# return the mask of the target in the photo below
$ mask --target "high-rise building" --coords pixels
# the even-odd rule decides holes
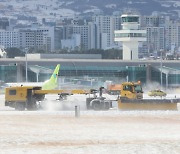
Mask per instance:
[[[167,18],[166,16],[163,16],[159,14],[153,14],[155,15],[147,16],[141,16],[141,26],[144,27],[157,27],[165,25]]]
[[[88,41],[88,45],[89,49],[97,49],[97,45],[98,47],[97,42],[97,36],[96,38],[97,34],[97,25],[92,22],[89,22],[88,24],[89,28]]]
[[[180,33],[178,29],[178,27],[180,24],[176,21],[170,20],[170,17],[168,16],[163,15],[159,14],[155,13],[157,14],[153,14],[150,16],[142,16],[142,21],[141,19],[142,25],[143,27],[147,29],[147,41],[146,46],[147,44],[147,51],[148,49],[149,53],[153,53],[158,51],[163,50],[169,51],[173,49],[174,50],[178,49],[179,45],[180,47],[179,41],[180,43],[180,37],[178,36]]]
[[[165,35],[166,33],[165,37],[166,39],[165,43],[166,49],[172,52],[175,52],[176,49],[177,51],[180,46],[180,23],[176,21],[168,21],[170,22],[166,24],[165,31]]]
[[[81,36],[81,49],[88,49],[91,48],[87,45],[89,45],[88,41],[89,35],[89,26],[87,25],[72,25],[72,33],[75,34],[80,34]]]
[[[35,50],[42,49],[48,51],[54,51],[54,27],[31,27],[33,28],[24,29],[20,29],[19,32],[19,44],[20,48],[34,48]]]
[[[19,45],[19,39],[18,35],[19,37],[18,33],[19,35],[18,31],[12,31],[0,30],[0,46],[3,46],[5,48],[17,47],[18,49]]]
[[[56,26],[54,30],[55,30],[54,35],[54,46],[55,50],[61,49],[62,48],[61,41],[62,40],[71,39],[72,35],[72,27],[71,27],[67,25],[68,26],[62,25],[64,26]]]
[[[147,42],[145,42],[147,45],[147,50],[149,54],[152,53],[162,50],[166,49],[165,48],[165,28],[163,27],[146,27],[147,33]]]
[[[118,16],[105,16],[99,15],[101,16],[94,16],[92,20],[92,22],[85,22],[85,20],[76,20],[72,20],[71,24],[67,25],[59,26],[55,28],[55,49],[61,48],[61,40],[63,40],[63,43],[67,38],[67,40],[71,39],[73,34],[80,34],[81,38],[81,49],[85,50],[92,49],[104,49],[113,48],[116,43],[114,40],[114,30],[116,29],[120,29],[120,17]]]
[[[95,42],[97,42],[97,46],[95,46],[99,49],[106,49],[113,48],[115,45],[116,44],[114,40],[114,30],[119,30],[121,26],[121,20],[120,16],[104,16],[100,15],[98,16],[94,16],[92,17],[92,21],[96,26],[96,36],[95,36],[97,41]]]

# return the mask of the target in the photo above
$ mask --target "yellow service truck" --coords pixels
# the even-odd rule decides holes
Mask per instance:
[[[8,106],[16,109],[17,110],[25,110],[26,107],[29,110],[36,110],[37,108],[37,103],[35,102],[43,100],[45,96],[45,94],[40,94],[36,93],[36,90],[41,90],[41,87],[27,86],[19,86],[15,87],[10,87],[6,88],[5,93],[5,106]]]
[[[122,82],[121,95],[118,99],[118,108],[122,110],[177,110],[177,103],[180,103],[180,99],[179,98],[171,99],[161,99],[163,98],[157,99],[150,99],[146,98],[146,99],[143,98],[143,94],[142,87],[140,82],[124,82],[123,84]]]
[[[66,93],[71,94],[87,94],[88,92],[89,91],[76,89],[72,90],[42,90],[42,87],[34,86],[17,86],[15,87],[10,87],[6,88],[5,93],[5,106],[8,106],[16,109],[17,110],[26,110],[24,109],[31,110],[37,110],[38,108],[38,104],[37,102],[44,100],[46,94],[62,94]]]

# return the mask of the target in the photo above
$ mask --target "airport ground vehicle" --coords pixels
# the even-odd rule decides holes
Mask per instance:
[[[34,86],[18,86],[16,87],[10,87],[6,88],[5,93],[5,106],[13,107],[17,110],[37,110],[41,104],[42,100],[43,101],[46,94],[60,94],[61,96],[69,94],[87,94],[92,95],[88,98],[86,99],[86,103],[87,109],[102,110],[108,110],[112,105],[112,101],[110,100],[106,100],[105,97],[102,97],[102,91],[103,87],[100,88],[99,93],[99,97],[97,97],[96,92],[92,90],[83,90],[79,89],[69,90],[43,90],[42,87]],[[124,110],[140,110],[138,109],[147,110],[177,110],[177,103],[180,103],[180,99],[179,98],[169,99],[143,99],[143,93],[141,83],[137,82],[138,83],[130,82],[124,82],[126,83],[122,83],[121,96],[117,98],[118,104],[118,108]]]
[[[107,86],[107,93],[111,95],[119,95],[121,91],[121,84],[111,84]]]
[[[180,103],[180,99],[176,98],[177,99],[143,99],[143,94],[142,87],[140,82],[124,82],[126,83],[122,83],[121,95],[122,96],[118,98],[118,108],[124,110],[177,110],[177,103]]]
[[[31,110],[36,110],[39,108],[41,100],[42,101],[43,101],[46,94],[68,94],[87,94],[88,92],[89,91],[76,89],[72,90],[42,90],[42,87],[34,86],[18,86],[16,87],[10,87],[6,88],[5,93],[5,106],[8,106],[16,109],[17,110],[26,110],[24,109]]]
[[[152,90],[148,92],[149,97],[150,96],[154,96],[154,97],[158,96],[162,97],[166,97],[167,94],[161,90]]]
[[[110,110],[108,109],[112,107],[112,101],[110,100],[106,100],[106,98],[102,96],[102,91],[104,88],[105,87],[100,87],[99,89],[99,96],[98,98],[97,93],[98,91],[96,90],[91,90],[91,91],[90,93],[94,95],[92,96],[88,96],[90,97],[86,98],[86,106],[89,111],[89,109],[98,110]]]
[[[26,110],[24,109],[31,110],[36,110],[40,108],[42,104],[46,94],[58,94],[59,96],[58,102],[59,101],[63,101],[66,97],[67,95],[78,94],[89,94],[90,97],[86,99],[86,101],[87,109],[100,110],[108,110],[112,105],[111,101],[105,99],[105,97],[102,97],[102,91],[103,87],[100,88],[99,93],[99,97],[97,97],[96,92],[97,94],[97,90],[85,90],[81,89],[63,90],[43,90],[42,87],[34,86],[18,86],[14,87],[10,87],[6,88],[5,93],[5,106],[8,106],[16,109],[17,110]],[[93,96],[93,97],[90,96],[94,95]]]

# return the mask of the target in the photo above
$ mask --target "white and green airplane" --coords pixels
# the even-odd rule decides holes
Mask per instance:
[[[20,85],[27,86],[41,86],[43,90],[49,90],[56,89],[58,86],[58,76],[60,68],[60,64],[58,64],[55,69],[49,80],[48,80],[44,82],[25,82],[21,83],[23,82],[19,83],[6,83],[6,86],[1,89],[0,87],[0,93],[3,93],[4,91],[5,88],[11,86],[22,86]],[[1,92],[2,90],[3,92]]]

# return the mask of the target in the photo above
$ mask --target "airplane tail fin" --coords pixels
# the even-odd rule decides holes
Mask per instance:
[[[43,90],[49,90],[54,89],[58,86],[57,85],[58,76],[60,68],[60,64],[58,64],[55,69],[49,80],[44,83],[42,87]]]
[[[51,76],[50,81],[53,82],[57,83],[58,76],[60,67],[60,64],[58,64],[55,69],[52,75]]]

